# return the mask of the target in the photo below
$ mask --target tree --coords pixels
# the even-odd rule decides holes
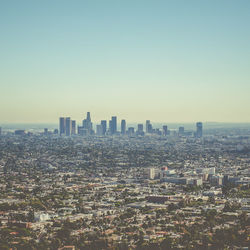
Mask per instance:
[[[51,243],[51,246],[53,250],[56,249],[57,249],[61,246],[61,242],[59,238],[55,238],[57,239],[53,239]]]
[[[240,225],[243,229],[244,228],[248,225],[250,224],[250,218],[249,220],[248,216],[246,212],[242,212],[240,216],[239,217]]]
[[[29,210],[29,212],[27,216],[28,223],[29,222],[34,222],[34,210]]]
[[[215,198],[212,196],[210,196],[208,200],[209,203],[214,204],[215,204]]]
[[[57,233],[58,238],[62,240],[69,239],[70,237],[70,233],[71,233],[70,229],[66,227],[62,227]]]
[[[160,248],[163,250],[168,250],[172,248],[172,239],[168,237],[166,237],[160,244]]]

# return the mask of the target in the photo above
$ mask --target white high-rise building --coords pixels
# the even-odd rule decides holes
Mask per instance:
[[[155,177],[155,169],[153,168],[146,168],[145,171],[146,178],[150,179],[154,179]]]

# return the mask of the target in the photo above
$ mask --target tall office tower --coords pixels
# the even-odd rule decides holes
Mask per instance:
[[[87,121],[91,122],[90,112],[87,112]]]
[[[112,133],[112,120],[109,120],[109,132],[108,130],[110,136]]]
[[[153,129],[152,124],[148,124],[148,133],[153,133]]]
[[[79,126],[78,124],[77,129],[77,134],[80,135],[81,135],[82,126]]]
[[[102,120],[101,122],[102,130],[102,135],[105,135],[107,131],[107,121],[106,120]]]
[[[0,137],[2,133],[2,128],[0,126]]]
[[[92,132],[92,124],[90,114],[90,112],[87,112],[87,118],[82,121],[82,127],[87,130],[90,135]]]
[[[102,136],[103,134],[103,130],[102,125],[96,125],[96,133],[98,136]]]
[[[183,135],[184,133],[184,127],[179,127],[179,135]]]
[[[65,132],[66,136],[70,136],[71,134],[71,121],[70,117],[66,117],[65,121],[66,119],[65,124]]]
[[[138,124],[137,133],[139,135],[144,135],[143,126],[143,124]]]
[[[60,117],[59,120],[59,127],[60,135],[61,135],[65,134],[66,126],[66,122],[64,117]]]
[[[146,133],[149,133],[149,129],[148,129],[150,124],[150,120],[146,120]]]
[[[111,123],[111,132],[112,136],[114,134],[116,134],[117,130],[117,117],[116,116],[112,116]]]
[[[85,129],[89,128],[88,127],[88,123],[87,119],[84,119],[82,122],[82,127]]]
[[[162,129],[163,127],[163,135],[165,135],[165,137],[168,133],[168,126],[167,125],[163,125]]]
[[[44,128],[44,135],[48,135],[48,128]]]
[[[125,135],[126,133],[126,122],[123,118],[123,120],[121,120],[121,134]]]
[[[71,134],[74,135],[76,134],[76,122],[77,121],[73,120],[71,122]]]
[[[202,122],[197,122],[196,125],[196,137],[201,138],[203,134]]]

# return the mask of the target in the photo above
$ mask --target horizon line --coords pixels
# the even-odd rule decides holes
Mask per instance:
[[[190,124],[194,123],[195,124],[197,122],[201,122],[205,124],[208,123],[215,123],[232,124],[250,124],[250,121],[236,121],[238,122],[232,121],[228,122],[224,121],[203,121],[199,120],[191,122],[192,121],[188,122],[179,121],[171,122],[167,122],[163,121],[159,122],[155,122],[151,120],[150,121],[151,123],[158,124]],[[58,122],[2,122],[0,125],[6,125],[23,124],[58,124]],[[147,121],[145,120],[144,122],[140,121],[135,121],[127,122],[127,120],[125,119],[127,123],[136,123],[141,124],[139,123],[144,123]],[[94,123],[100,123],[101,120],[99,121],[91,121]],[[107,119],[105,120],[107,121],[109,120]],[[106,119],[101,119],[103,120],[104,120]],[[122,120],[124,119],[119,119]],[[74,120],[73,118],[72,120]]]

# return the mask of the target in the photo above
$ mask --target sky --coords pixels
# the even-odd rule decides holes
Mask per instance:
[[[198,121],[221,122],[250,122],[250,0],[244,0],[123,0],[39,0],[0,0],[0,123],[57,123],[60,116],[69,116],[79,122],[86,116],[86,112],[90,111],[94,122],[117,115],[119,119],[125,119],[129,122],[141,122],[149,119],[154,122],[194,122]]]

